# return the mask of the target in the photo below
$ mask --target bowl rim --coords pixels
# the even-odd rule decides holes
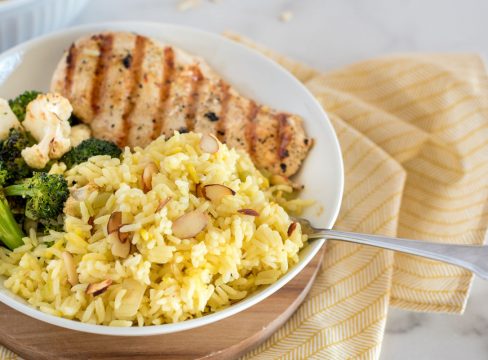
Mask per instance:
[[[45,313],[12,297],[8,289],[0,290],[0,302],[14,309],[35,319],[57,326],[73,330],[94,334],[114,336],[148,336],[168,334],[187,330],[211,324],[246,310],[264,300],[279,290],[295,277],[313,258],[319,251],[325,243],[325,238],[313,241],[316,245],[307,256],[308,261],[302,260],[274,283],[261,289],[268,289],[266,295],[258,300],[252,298],[253,294],[246,298],[224,309],[200,317],[179,322],[156,325],[125,327],[117,327],[113,326],[88,324]],[[193,31],[240,48],[252,53],[270,66],[274,66],[282,75],[301,89],[320,110],[325,121],[323,125],[327,127],[331,133],[337,157],[337,164],[339,168],[337,172],[338,188],[337,204],[331,204],[333,208],[328,227],[332,227],[338,216],[342,201],[344,189],[344,168],[341,150],[337,135],[328,116],[322,106],[306,87],[287,70],[282,66],[256,50],[236,42],[216,33],[189,26],[168,23],[145,21],[113,21],[109,22],[100,22],[71,27],[44,35],[19,44],[0,54],[0,59],[19,52],[27,53],[31,47],[44,41],[55,41],[61,37],[82,31],[88,33],[98,31],[102,28],[109,29],[114,28],[113,31],[123,31],[120,27],[126,27],[128,31],[140,31],[131,29],[149,26],[174,29],[176,31]],[[27,2],[35,0],[18,0]]]

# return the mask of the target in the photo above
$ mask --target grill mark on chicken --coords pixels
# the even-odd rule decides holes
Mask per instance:
[[[191,87],[190,94],[188,100],[186,118],[186,129],[189,131],[193,131],[195,127],[195,115],[197,110],[199,97],[199,89],[202,82],[204,78],[197,64],[194,64],[191,69],[192,74],[191,77]]]
[[[129,122],[129,117],[134,110],[135,106],[135,103],[139,88],[138,84],[141,78],[141,74],[142,62],[143,62],[147,38],[137,35],[135,42],[135,47],[132,54],[129,53],[123,60],[124,66],[130,70],[130,92],[123,118],[123,126],[124,130],[121,142],[126,144],[131,126]],[[125,60],[127,59],[132,59],[129,61]]]
[[[76,67],[76,63],[77,49],[74,43],[70,46],[66,59],[66,69],[64,93],[67,94],[71,94],[71,90],[73,85],[73,80],[74,74]]]
[[[288,114],[280,113],[275,116],[278,122],[277,147],[276,145],[277,150],[277,154],[280,161],[288,157],[289,153],[288,148],[292,139],[292,135],[291,130],[288,124]]]
[[[226,118],[228,110],[229,101],[230,97],[229,86],[228,84],[221,80],[220,79],[219,85],[221,92],[221,110],[218,118],[218,122],[216,128],[218,138],[221,142],[225,142],[226,138]]]
[[[107,67],[112,53],[113,41],[113,34],[109,34],[105,35],[97,35],[93,37],[98,40],[99,48],[99,54],[96,68],[95,73],[95,78],[93,83],[93,87],[91,91],[90,101],[93,112],[96,116],[100,109],[100,105],[101,91],[104,78],[107,72]]]
[[[250,101],[248,110],[247,115],[246,136],[248,147],[248,152],[251,158],[255,158],[256,154],[256,143],[257,139],[256,134],[256,124],[255,120],[260,108],[254,101]]]
[[[158,116],[154,125],[153,134],[152,138],[155,139],[162,133],[164,122],[164,117],[166,105],[169,97],[173,75],[175,67],[174,60],[174,52],[172,47],[164,47],[163,66],[164,69],[160,95],[160,107]]]

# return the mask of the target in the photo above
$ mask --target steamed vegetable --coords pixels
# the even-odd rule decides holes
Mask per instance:
[[[13,128],[10,129],[8,137],[0,143],[0,171],[5,171],[4,180],[4,184],[12,184],[13,182],[18,181],[31,176],[32,170],[26,163],[21,154],[24,149],[30,146],[34,143],[28,134],[20,129]]]
[[[67,99],[58,94],[52,93],[40,94],[35,100],[29,103],[25,117],[22,124],[25,130],[30,133],[37,143],[32,146],[27,148],[22,151],[22,156],[27,164],[31,167],[37,169],[43,169],[51,159],[58,159],[71,149],[71,144],[70,136],[71,132],[71,127],[68,121],[73,110],[71,105]]]
[[[15,220],[14,216],[10,208],[7,200],[3,192],[0,189],[0,241],[10,249],[12,250],[24,244],[22,240],[23,235],[20,227]],[[0,185],[3,185],[5,180],[7,177],[7,172],[4,170],[0,170]]]
[[[5,195],[10,196],[21,196],[27,199],[26,203],[25,214],[29,219],[36,220],[50,221],[57,218],[63,211],[64,204],[69,195],[68,184],[62,175],[54,175],[41,172],[35,172],[32,178],[23,181],[22,183],[9,186],[4,189]]]
[[[76,165],[87,161],[90,157],[98,155],[107,155],[118,158],[121,154],[121,150],[118,146],[111,142],[99,139],[94,138],[90,138],[81,142],[80,144],[72,149],[64,155],[60,160],[65,163],[68,169]]]

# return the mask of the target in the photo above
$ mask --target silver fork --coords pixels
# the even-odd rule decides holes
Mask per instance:
[[[340,240],[392,250],[419,256],[448,263],[468,269],[482,278],[488,281],[488,246],[461,245],[447,244],[428,242],[421,240],[414,240],[375,235],[347,232],[328,229],[321,229],[313,227],[308,220],[301,218],[293,218],[296,222],[300,223],[303,233],[307,235],[310,240],[317,239],[329,239]]]

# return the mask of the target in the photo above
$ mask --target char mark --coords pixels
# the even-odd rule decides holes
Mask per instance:
[[[200,86],[204,78],[202,74],[200,69],[197,64],[196,64],[191,67],[191,89],[189,97],[188,102],[186,117],[186,128],[190,131],[194,130],[195,124],[195,115],[198,107]]]
[[[220,120],[217,126],[217,136],[221,142],[225,142],[226,138],[226,119],[228,110],[228,106],[230,97],[229,85],[220,79],[219,85],[221,92],[221,110],[218,119]]]
[[[124,147],[127,143],[127,139],[131,126],[128,119],[134,110],[139,87],[138,85],[141,80],[142,65],[147,41],[147,38],[137,35],[135,42],[135,46],[132,54],[128,54],[123,61],[124,66],[128,69],[130,68],[129,77],[130,75],[130,93],[123,116],[123,137],[120,141]],[[126,67],[124,60],[128,58],[130,59],[130,65]]]
[[[249,104],[247,115],[247,121],[245,134],[248,145],[248,152],[253,160],[256,158],[256,145],[257,141],[256,126],[256,118],[258,113],[260,109],[258,105],[253,101],[251,100]]]
[[[277,142],[278,156],[279,160],[283,160],[289,156],[289,152],[288,148],[292,139],[292,130],[289,124],[288,119],[288,114],[280,113],[275,116],[278,122],[278,131]]]
[[[164,121],[165,111],[167,104],[169,96],[175,68],[174,59],[174,52],[172,47],[165,47],[164,51],[163,60],[163,76],[161,88],[160,93],[160,104],[157,118],[154,123],[152,137],[153,140],[160,136],[164,125]]]
[[[100,100],[101,92],[105,76],[107,72],[111,54],[112,54],[113,42],[113,34],[108,34],[104,35],[93,36],[92,38],[98,42],[99,54],[95,71],[95,77],[92,88],[91,93],[91,106],[94,114],[98,113],[100,109]]]
[[[77,49],[74,43],[70,46],[66,59],[66,67],[65,82],[65,86],[64,91],[66,96],[70,96],[71,90],[73,83],[73,79],[76,66],[77,50]]]

